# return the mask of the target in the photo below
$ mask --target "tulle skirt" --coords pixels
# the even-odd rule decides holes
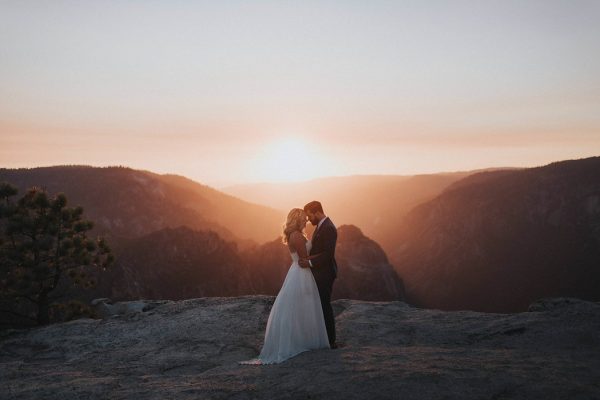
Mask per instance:
[[[240,362],[240,364],[268,364],[279,363],[305,351],[326,348],[330,348],[317,286],[312,273],[308,268],[302,268],[294,261],[287,274],[281,289],[276,298],[268,318],[263,346],[258,358]]]

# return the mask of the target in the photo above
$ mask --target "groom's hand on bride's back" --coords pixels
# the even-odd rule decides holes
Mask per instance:
[[[305,268],[309,268],[310,266],[308,259],[302,259],[298,261],[300,262],[299,263],[300,267]]]

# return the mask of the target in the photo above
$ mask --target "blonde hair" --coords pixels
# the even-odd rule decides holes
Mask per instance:
[[[305,233],[303,231],[304,224],[306,220],[307,216],[306,212],[302,209],[298,208],[293,208],[288,214],[286,222],[283,226],[282,242],[287,245],[290,236],[293,232],[298,231],[306,237]]]

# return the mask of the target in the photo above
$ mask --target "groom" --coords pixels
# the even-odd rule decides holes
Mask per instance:
[[[304,268],[310,267],[315,279],[320,297],[327,332],[330,346],[333,349],[337,348],[336,342],[335,325],[335,321],[331,303],[332,285],[337,276],[337,265],[334,257],[337,238],[337,229],[330,219],[324,213],[321,203],[317,201],[313,201],[303,206],[305,211],[311,224],[316,227],[312,237],[312,247],[309,255],[318,255],[310,260],[300,260],[299,265]]]

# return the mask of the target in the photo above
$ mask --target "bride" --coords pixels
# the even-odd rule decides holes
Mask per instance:
[[[310,259],[318,255],[308,256],[311,244],[303,233],[307,222],[307,215],[303,209],[295,208],[289,212],[283,231],[283,243],[287,244],[293,261],[273,305],[267,322],[263,346],[258,358],[246,361],[241,361],[240,364],[270,364],[282,362],[302,352],[315,349],[330,348],[321,304],[317,286],[312,273],[309,269],[301,267],[298,262],[301,259]]]

